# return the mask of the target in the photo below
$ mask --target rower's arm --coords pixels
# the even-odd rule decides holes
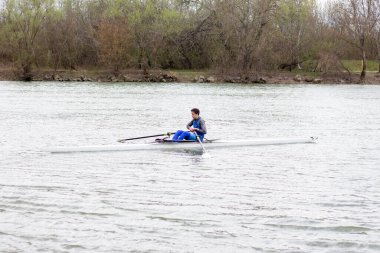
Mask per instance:
[[[202,119],[200,122],[200,129],[196,132],[203,134],[207,134],[207,130],[205,121]]]
[[[192,121],[188,123],[186,127],[187,127],[188,130],[190,130],[190,129],[193,125],[193,119]]]

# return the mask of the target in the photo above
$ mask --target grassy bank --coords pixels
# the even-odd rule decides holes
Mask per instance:
[[[355,73],[357,73],[361,72],[362,66],[362,62],[359,60],[346,60],[342,61],[343,64],[346,68]],[[367,71],[370,72],[378,72],[379,70],[379,62],[374,60],[368,60],[367,63]]]
[[[260,83],[283,84],[306,83],[346,84],[359,83],[359,74],[361,70],[361,61],[357,60],[346,60],[342,63],[354,74],[350,76],[346,73],[334,74],[327,75],[319,72],[308,71],[305,69],[313,69],[304,64],[301,70],[295,68],[292,72],[286,71],[279,71],[263,72],[247,77],[241,77],[237,74],[221,75],[215,71],[209,70],[167,70],[153,69],[146,72],[136,69],[130,69],[121,71],[117,73],[109,69],[96,68],[92,67],[73,70],[58,69],[58,70],[43,68],[33,70],[33,81],[42,81],[91,82],[174,82],[189,83],[193,82],[204,83]],[[377,74],[379,65],[377,61],[367,61],[368,67],[367,83],[372,84],[380,84],[380,75]],[[20,80],[15,70],[8,66],[0,66],[0,80]],[[310,61],[305,64],[316,64]]]
[[[181,80],[194,80],[200,76],[206,76],[210,73],[209,72],[208,70],[170,70],[170,74],[171,73],[176,76]]]

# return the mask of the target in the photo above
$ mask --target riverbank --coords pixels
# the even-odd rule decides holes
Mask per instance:
[[[197,71],[179,70],[150,70],[144,73],[143,71],[133,69],[121,71],[117,73],[109,70],[88,70],[84,69],[76,70],[62,70],[42,69],[32,71],[32,81],[39,81],[77,82],[154,82],[171,83],[175,82],[184,83],[226,83],[269,84],[296,84],[300,83],[323,84],[360,84],[359,73],[354,73],[350,75],[348,73],[330,74],[324,74],[313,72],[296,71],[292,72],[285,71],[267,72],[258,73],[243,77],[236,75],[227,74],[223,75],[213,71],[201,70]],[[0,68],[0,81],[21,81],[14,69],[10,68]],[[380,74],[375,72],[368,72],[367,77],[366,84],[380,84]]]

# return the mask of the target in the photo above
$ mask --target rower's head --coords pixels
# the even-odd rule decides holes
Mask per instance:
[[[196,108],[195,108],[191,110],[192,118],[196,120],[200,117],[200,110]]]

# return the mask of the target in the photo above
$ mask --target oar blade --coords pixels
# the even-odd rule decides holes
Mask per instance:
[[[205,152],[202,154],[202,158],[208,159],[213,157],[211,155],[209,152]]]

